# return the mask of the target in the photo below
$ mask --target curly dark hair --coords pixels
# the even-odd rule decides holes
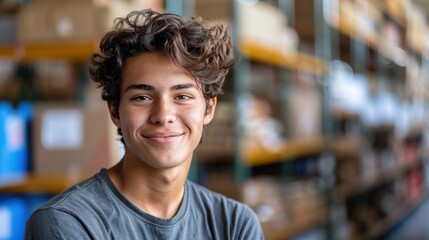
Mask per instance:
[[[107,33],[102,39],[100,45],[100,53],[94,53],[91,58],[89,69],[91,77],[102,90],[102,99],[113,105],[115,117],[119,117],[119,107],[121,74],[123,66],[128,58],[144,53],[157,52],[169,56],[177,66],[187,70],[199,83],[203,92],[206,102],[211,98],[223,93],[222,86],[226,76],[234,62],[234,54],[229,29],[219,23],[211,21],[206,21],[199,17],[188,18],[169,13],[160,13],[147,9],[140,11],[133,11],[124,18],[115,18],[115,29]]]

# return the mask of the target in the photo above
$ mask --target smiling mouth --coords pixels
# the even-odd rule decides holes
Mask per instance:
[[[183,135],[183,133],[181,134],[177,134],[161,136],[143,136],[146,138],[152,141],[157,143],[161,143],[165,144],[168,143],[172,143],[176,141],[177,139]]]

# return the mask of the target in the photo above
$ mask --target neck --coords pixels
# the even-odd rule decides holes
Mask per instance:
[[[126,198],[141,210],[156,217],[166,219],[172,218],[179,210],[184,194],[184,185],[190,164],[169,169],[165,169],[161,170],[152,168],[147,166],[141,166],[126,159],[124,159],[108,171],[110,177],[117,188]]]

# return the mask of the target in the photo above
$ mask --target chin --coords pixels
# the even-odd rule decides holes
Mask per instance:
[[[178,167],[185,164],[186,160],[187,161],[185,157],[178,157],[177,154],[173,156],[159,157],[159,155],[154,155],[153,161],[151,163],[147,163],[150,165],[154,168],[159,169],[169,169]]]

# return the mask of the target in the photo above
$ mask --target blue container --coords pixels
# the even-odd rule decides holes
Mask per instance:
[[[27,212],[27,208],[26,204],[24,200],[16,197],[11,197],[0,200],[0,240],[13,240],[24,239],[25,227]]]
[[[29,161],[27,133],[27,122],[31,115],[25,103],[19,109],[15,111],[10,103],[6,102],[0,102],[0,182],[12,181],[23,177],[27,172]]]
[[[6,125],[7,120],[13,111],[12,106],[9,102],[0,102],[0,181],[7,179],[6,175],[11,171],[10,160],[11,162],[8,147],[8,141]]]
[[[24,132],[23,130],[24,138],[24,145],[21,150],[21,153],[23,157],[23,161],[21,165],[17,165],[20,167],[18,171],[24,171],[28,172],[31,170],[32,156],[33,152],[32,151],[32,143],[31,145],[32,137],[32,125],[34,114],[34,110],[33,105],[29,102],[25,101],[18,104],[17,108],[17,112],[23,120],[24,122]]]
[[[36,194],[29,194],[19,195],[10,194],[6,195],[0,195],[0,240],[20,240],[24,239],[26,222],[32,213],[40,206],[51,198],[52,198],[52,195]]]

